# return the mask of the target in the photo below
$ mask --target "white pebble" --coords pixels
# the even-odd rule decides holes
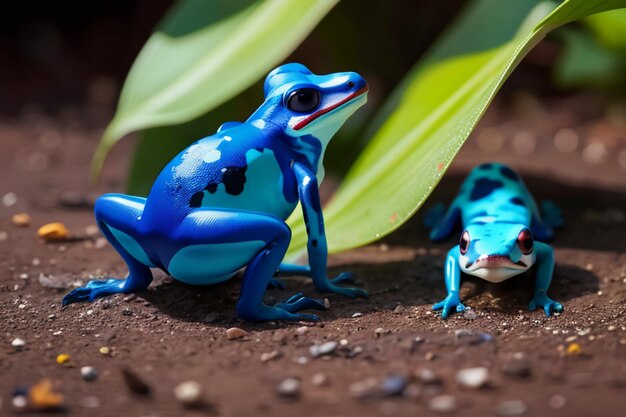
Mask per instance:
[[[354,318],[362,317],[363,315],[363,314],[359,312],[354,312],[356,313],[353,313],[351,317]]]
[[[583,150],[582,155],[584,161],[589,165],[596,165],[600,164],[606,160],[608,156],[608,151],[606,147],[603,143],[595,141],[591,143]]]
[[[6,193],[2,198],[2,202],[6,207],[10,207],[16,204],[17,202],[17,197],[15,193],[11,192],[8,193]]]
[[[306,326],[301,326],[296,329],[296,333],[299,335],[303,335],[308,332],[309,328]]]
[[[487,368],[483,367],[478,367],[474,368],[470,368],[459,370],[456,375],[456,379],[459,384],[466,387],[473,388],[480,388],[486,385],[488,381],[488,372]]]
[[[317,372],[312,376],[311,381],[313,385],[318,386],[325,386],[329,385],[329,379],[327,375],[323,373],[319,372]]]
[[[25,345],[25,341],[23,339],[19,338],[15,338],[12,342],[12,346],[13,346],[15,350],[21,350],[23,349]]]
[[[89,382],[92,381],[96,380],[98,376],[98,374],[95,368],[90,366],[83,366],[80,371],[82,376],[84,380]]]
[[[197,405],[201,401],[202,393],[202,388],[200,384],[194,381],[187,381],[177,385],[174,389],[174,393],[177,400],[186,405],[190,406]]]
[[[436,412],[445,413],[451,412],[455,410],[457,406],[456,399],[453,395],[444,394],[446,395],[439,395],[432,398],[429,402],[429,409]]]
[[[22,395],[18,395],[13,397],[12,402],[13,406],[17,409],[19,409],[25,407],[28,403],[27,397]]]
[[[297,397],[300,392],[300,381],[295,378],[287,378],[281,381],[277,387],[277,391],[278,395],[286,397]]]
[[[309,348],[310,353],[312,357],[316,358],[322,356],[332,354],[336,350],[338,343],[334,341],[330,341],[319,345],[314,345]]]

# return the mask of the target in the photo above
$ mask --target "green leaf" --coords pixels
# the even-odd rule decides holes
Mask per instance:
[[[231,1],[181,0],[165,19],[162,26],[150,37],[132,67],[122,90],[116,114],[105,131],[92,163],[92,178],[97,179],[109,149],[125,135],[131,132],[152,127],[181,123],[198,117],[244,90],[264,75],[295,49],[338,0],[259,0],[246,7],[249,1]],[[216,13],[223,15],[225,10],[228,16],[216,19]]]
[[[410,78],[401,84],[402,91],[398,104],[352,167],[342,185],[324,210],[329,250],[336,252],[369,243],[395,230],[416,212],[434,188],[497,92],[506,79],[526,54],[552,30],[564,24],[591,14],[626,6],[626,0],[565,0],[556,10],[554,2],[543,2],[533,8],[515,35],[508,41],[487,51],[449,56],[441,61],[431,62],[419,71],[411,73]],[[289,257],[293,259],[302,254],[306,247],[306,233],[301,222],[292,220],[293,237]]]
[[[604,45],[609,48],[623,53],[626,52],[626,10],[614,10],[590,16],[584,20],[586,24],[592,31],[597,39]]]
[[[576,30],[564,28],[558,31],[558,39],[562,40],[564,44],[563,51],[553,70],[553,75],[556,82],[561,88],[587,87],[600,88],[610,91],[620,90],[624,88],[625,84],[624,74],[626,74],[626,56],[606,47],[585,30]]]

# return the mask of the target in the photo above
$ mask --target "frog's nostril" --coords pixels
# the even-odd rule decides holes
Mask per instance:
[[[347,84],[349,88],[353,88],[355,84],[353,83],[355,82],[350,81],[349,80]]]

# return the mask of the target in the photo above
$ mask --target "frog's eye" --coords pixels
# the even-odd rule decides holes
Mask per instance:
[[[470,237],[469,233],[466,229],[461,236],[459,243],[460,254],[465,255],[467,252],[469,247],[470,241]]]
[[[517,239],[517,243],[520,250],[524,255],[528,255],[533,251],[534,243],[533,237],[531,231],[525,228],[519,234]]]
[[[316,90],[312,88],[303,88],[294,91],[290,94],[287,100],[287,108],[292,111],[302,113],[307,113],[312,111],[318,107],[320,100],[320,93]]]

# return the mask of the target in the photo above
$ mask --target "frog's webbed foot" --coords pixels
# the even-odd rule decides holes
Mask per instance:
[[[342,272],[337,277],[330,279],[326,279],[321,282],[314,280],[314,284],[318,292],[323,293],[334,293],[343,295],[350,298],[369,298],[369,293],[365,290],[360,288],[342,287],[335,284],[349,282],[354,282],[354,274],[347,272]]]
[[[348,272],[344,272],[342,273],[341,273],[336,277],[329,280],[332,284],[352,283],[352,284],[356,283],[356,277],[354,273]]]
[[[126,281],[127,280],[112,279],[91,281],[84,287],[76,288],[64,296],[62,304],[64,306],[76,302],[87,301],[91,302],[99,298],[113,294],[126,292],[124,288]]]
[[[529,304],[529,310],[534,311],[538,308],[543,308],[546,317],[550,317],[552,312],[557,312],[559,313],[563,311],[563,308],[561,304],[549,298],[543,291],[538,291],[535,295]]]
[[[291,313],[294,313],[303,310],[310,310],[308,309],[318,310],[322,311],[327,310],[324,300],[315,299],[303,296],[303,293],[297,293],[289,298],[285,301],[281,303],[276,304],[275,307],[281,308]]]
[[[461,312],[465,310],[465,306],[461,302],[458,293],[452,291],[445,299],[438,303],[434,304],[433,309],[434,311],[442,310],[442,319],[446,319],[449,315],[455,312]]]

